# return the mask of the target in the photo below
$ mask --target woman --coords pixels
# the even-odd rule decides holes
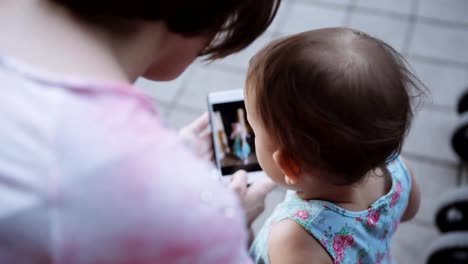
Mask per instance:
[[[239,194],[247,212],[246,220],[237,198],[210,175],[208,166],[184,147],[176,135],[162,127],[158,114],[146,97],[130,87],[139,75],[154,80],[170,80],[176,78],[201,54],[213,59],[221,58],[244,48],[263,32],[274,17],[280,0],[177,0],[171,1],[47,0],[0,1],[0,77],[2,95],[0,99],[0,146],[0,263],[248,263],[245,224],[249,225],[258,213],[262,201],[271,186],[267,183],[246,188],[244,171],[237,173],[231,187]],[[194,141],[206,152],[202,130],[207,124],[206,117],[186,128],[183,134]]]

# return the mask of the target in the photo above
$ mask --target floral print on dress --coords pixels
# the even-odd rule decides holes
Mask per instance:
[[[251,249],[251,254],[256,264],[269,264],[268,238],[269,232],[274,225],[285,219],[291,219],[304,228],[320,243],[329,255],[334,264],[388,264],[393,263],[390,253],[390,242],[407,205],[411,188],[411,178],[401,159],[397,158],[388,168],[394,185],[389,195],[384,195],[371,205],[367,210],[356,212],[346,210],[326,201],[314,200],[305,201],[299,198],[296,193],[289,191],[285,199],[260,231]]]
[[[293,215],[303,220],[307,220],[310,214],[305,210],[300,210],[298,211]]]
[[[373,228],[375,228],[376,227],[378,222],[380,218],[380,210],[371,209],[367,210],[369,211],[366,221],[367,225]]]
[[[333,253],[332,255],[334,259],[334,263],[338,264],[345,263],[343,261],[345,257],[345,253],[347,249],[353,246],[355,242],[354,233],[354,228],[345,224],[338,232],[333,232],[333,227],[329,226],[323,233],[324,238],[319,239],[320,244]]]
[[[330,240],[322,238],[319,240],[322,245],[328,245],[330,242]]]
[[[401,195],[402,191],[403,191],[401,182],[399,180],[396,185],[395,191],[392,196],[391,199],[390,203],[390,207],[393,208],[397,202]]]
[[[357,254],[357,259],[356,257],[357,261],[356,264],[363,264],[365,263],[365,259],[368,255],[368,254],[367,250],[363,249],[360,249]]]
[[[341,264],[345,256],[345,251],[354,244],[354,238],[350,230],[345,228],[341,228],[343,229],[335,235],[332,246],[335,254],[335,263],[337,264]]]
[[[385,258],[387,254],[379,252],[377,252],[376,263],[377,264],[381,264],[382,262]]]

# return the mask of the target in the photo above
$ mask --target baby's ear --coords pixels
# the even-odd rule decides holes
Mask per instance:
[[[301,171],[300,167],[297,163],[297,162],[292,159],[282,151],[280,150],[276,150],[273,154],[273,159],[280,169],[282,170],[283,174],[296,181],[298,180],[301,173]]]

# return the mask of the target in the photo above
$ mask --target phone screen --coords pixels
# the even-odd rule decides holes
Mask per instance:
[[[222,175],[230,175],[241,169],[250,172],[262,170],[257,159],[255,147],[255,136],[252,129],[247,120],[244,100],[221,103],[216,103],[212,105],[212,125],[216,159]]]

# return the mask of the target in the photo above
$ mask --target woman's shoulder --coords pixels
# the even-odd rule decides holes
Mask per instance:
[[[4,107],[12,107],[8,119],[13,121],[9,127],[16,127],[15,138],[23,141],[11,141],[10,145],[16,142],[28,143],[26,149],[15,145],[15,157],[20,157],[26,161],[17,164],[30,164],[33,160],[38,167],[30,172],[36,178],[40,177],[43,187],[55,200],[51,202],[37,203],[44,207],[55,206],[54,213],[60,216],[61,224],[57,230],[65,244],[70,238],[86,238],[81,241],[101,241],[101,247],[109,252],[109,260],[123,261],[136,255],[148,256],[166,263],[189,258],[198,260],[202,263],[247,263],[247,239],[244,216],[237,197],[212,176],[210,167],[196,157],[183,144],[176,133],[165,127],[158,113],[144,95],[127,87],[116,87],[103,85],[52,81],[39,75],[29,76],[4,68],[0,68],[0,77],[12,90],[3,98]],[[91,259],[95,253],[89,245],[76,242],[75,248]],[[40,160],[29,150],[40,146],[42,155]],[[34,218],[40,214],[30,216],[26,222],[34,226],[41,222]],[[24,189],[8,191],[23,193]],[[3,116],[7,117],[7,111],[2,111]],[[20,106],[27,106],[27,111]]]

